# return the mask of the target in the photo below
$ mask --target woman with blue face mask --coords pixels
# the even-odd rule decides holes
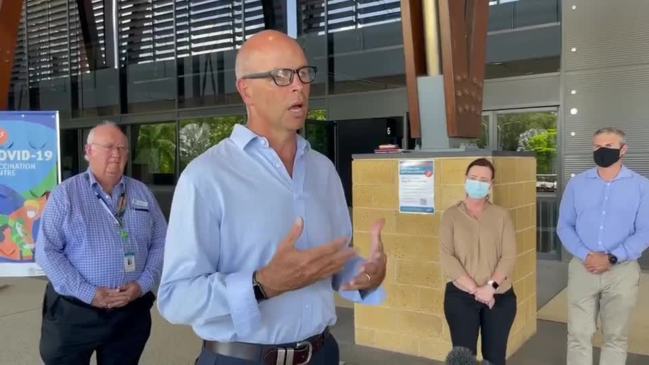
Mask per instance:
[[[516,298],[511,281],[516,254],[515,229],[508,210],[490,202],[489,198],[495,175],[494,166],[488,159],[480,158],[470,163],[466,171],[465,190],[466,194],[465,199],[450,207],[443,214],[440,227],[441,266],[447,281],[444,304],[445,315],[449,326],[453,347],[465,347],[476,353],[478,334],[481,333],[481,345],[483,358],[497,365],[505,365],[507,340],[516,314]]]

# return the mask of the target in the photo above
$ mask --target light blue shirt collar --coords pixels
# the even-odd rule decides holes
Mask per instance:
[[[631,170],[627,168],[623,164],[622,168],[619,173],[615,178],[614,181],[620,179],[629,178],[633,176]],[[597,172],[597,167],[591,169],[586,171],[586,177],[594,179],[596,179],[600,178],[600,177]]]
[[[254,140],[261,145],[267,148],[270,146],[267,138],[256,134],[244,125],[236,124],[232,132],[230,137],[239,148],[245,150],[248,145]],[[301,135],[297,134],[297,156],[301,156],[305,153],[310,149],[310,143],[304,139]]]
[[[92,172],[90,168],[91,167],[88,167],[85,173],[89,182],[91,187],[95,188],[99,188],[100,190],[104,190],[103,189]],[[118,186],[123,190],[125,187],[125,178],[126,177],[122,176],[116,187]]]

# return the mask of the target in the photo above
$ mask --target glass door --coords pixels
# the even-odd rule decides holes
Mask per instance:
[[[533,152],[536,156],[537,162],[537,177],[536,181],[537,197],[537,251],[541,256],[559,257],[561,250],[560,242],[556,232],[560,196],[557,195],[558,175],[557,123],[558,119],[558,108],[500,111],[495,112],[497,150]]]

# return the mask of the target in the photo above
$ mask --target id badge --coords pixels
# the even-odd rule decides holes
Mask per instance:
[[[136,268],[135,259],[135,255],[132,253],[126,253],[124,256],[124,264],[125,272],[134,272]]]

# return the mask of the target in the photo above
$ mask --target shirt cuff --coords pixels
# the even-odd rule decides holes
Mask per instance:
[[[226,295],[235,331],[243,337],[251,336],[254,332],[258,330],[261,319],[261,313],[256,299],[255,298],[252,282],[253,271],[247,271],[243,272],[238,272],[225,276],[226,290]]]
[[[384,287],[380,286],[374,289],[361,291],[357,290],[351,291],[339,291],[340,296],[345,299],[353,302],[368,305],[380,305],[385,301],[386,297]]]
[[[150,279],[142,277],[147,274],[143,273],[144,274],[140,276],[140,278],[136,280],[136,282],[139,286],[141,290],[141,295],[139,296],[142,296],[152,290],[153,285],[152,284]]]
[[[610,252],[612,255],[616,256],[618,262],[622,262],[627,261],[629,260],[629,256],[624,246],[620,245],[615,249]]]
[[[583,262],[585,262],[587,256],[590,252],[586,247],[582,245],[575,250],[574,255]]]
[[[92,304],[92,302],[96,294],[96,288],[89,284],[85,283],[82,283],[77,293],[77,298],[87,304]]]
[[[365,260],[359,257],[357,257],[347,265],[337,279],[335,287],[342,298],[354,302],[369,305],[378,305],[384,302],[386,295],[382,286],[369,290],[361,290],[346,291],[338,289],[340,286],[354,279]]]

